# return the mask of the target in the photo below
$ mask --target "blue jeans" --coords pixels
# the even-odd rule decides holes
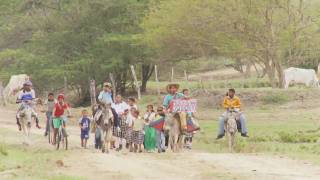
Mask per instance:
[[[224,129],[224,127],[226,115],[225,116],[226,112],[225,114],[219,117],[218,132],[218,137],[219,135],[223,135],[225,134]],[[239,118],[241,126],[241,133],[245,134],[249,132],[248,131],[246,125],[246,119],[243,113],[241,113]]]
[[[52,122],[52,112],[48,112],[47,110],[46,115],[47,120],[46,123],[46,133],[48,133],[49,132],[51,127],[53,127]]]
[[[156,146],[158,150],[165,150],[165,136],[163,131],[157,130],[156,131],[156,137],[157,135],[156,140]]]

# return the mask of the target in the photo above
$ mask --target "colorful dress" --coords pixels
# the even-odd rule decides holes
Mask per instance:
[[[134,120],[133,131],[132,133],[133,143],[138,145],[143,144],[144,140],[144,133],[143,129],[144,127],[143,120],[139,117]]]

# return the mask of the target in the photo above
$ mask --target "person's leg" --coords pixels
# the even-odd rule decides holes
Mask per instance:
[[[242,130],[241,134],[244,136],[247,136],[248,132],[246,125],[246,119],[243,113],[241,113],[239,118],[241,125],[241,132]]]
[[[86,150],[87,146],[87,140],[89,139],[85,138],[84,143],[84,147]]]
[[[19,113],[19,111],[16,115],[16,123],[18,126],[19,131],[21,131],[22,130],[21,125],[19,119],[20,118],[19,115],[20,117]]]
[[[48,111],[47,113],[46,111],[46,125],[45,132],[45,136],[47,136],[49,131],[50,131],[50,120],[51,116]]]
[[[81,139],[81,147],[84,147],[84,142],[82,136]]]
[[[58,128],[54,128],[53,131],[53,145],[57,144],[56,143],[56,139],[58,131]]]
[[[35,118],[36,126],[39,130],[41,128],[39,124],[39,120],[38,115],[35,111],[36,110],[32,109],[32,116]]]
[[[161,137],[160,141],[161,141],[160,147],[163,152],[166,150],[165,141],[165,135],[163,131],[160,131],[160,139]]]
[[[156,130],[156,146],[158,150],[158,152],[161,152],[161,138],[160,131],[158,130]]]
[[[218,122],[218,134],[217,139],[218,139],[222,138],[225,134],[224,129],[225,121],[225,117],[224,116],[220,116]]]

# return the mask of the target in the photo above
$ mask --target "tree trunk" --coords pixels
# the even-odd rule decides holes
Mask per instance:
[[[269,63],[265,63],[266,68],[266,72],[267,74],[272,88],[276,88],[277,86],[275,75],[274,70],[275,69],[271,67]]]
[[[276,69],[278,77],[278,83],[279,81],[278,86],[280,88],[284,88],[284,76],[283,69],[280,63],[281,62],[276,61],[275,64]]]
[[[154,66],[150,64],[142,64],[142,69],[141,67],[142,73],[142,77],[141,92],[146,92],[147,88],[147,83],[150,78],[152,75],[154,70]]]

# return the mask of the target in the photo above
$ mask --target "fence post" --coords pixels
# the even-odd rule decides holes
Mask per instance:
[[[174,67],[172,67],[171,70],[171,82],[175,81],[174,80]]]
[[[97,104],[96,97],[96,92],[95,85],[96,87],[95,83],[96,84],[94,79],[92,79],[90,80],[89,78],[90,93],[91,105],[93,107]]]
[[[138,82],[134,67],[133,65],[129,66],[131,67],[131,71],[134,79],[134,82],[138,96],[138,99],[141,99],[141,95],[140,86]]]
[[[109,76],[111,81],[113,92],[113,100],[115,103],[115,97],[117,96],[116,87],[116,83],[114,77],[112,73],[109,73]]]
[[[160,94],[159,82],[158,75],[158,71],[157,66],[156,64],[154,70],[155,68],[155,79],[157,88],[157,92],[159,96]]]

